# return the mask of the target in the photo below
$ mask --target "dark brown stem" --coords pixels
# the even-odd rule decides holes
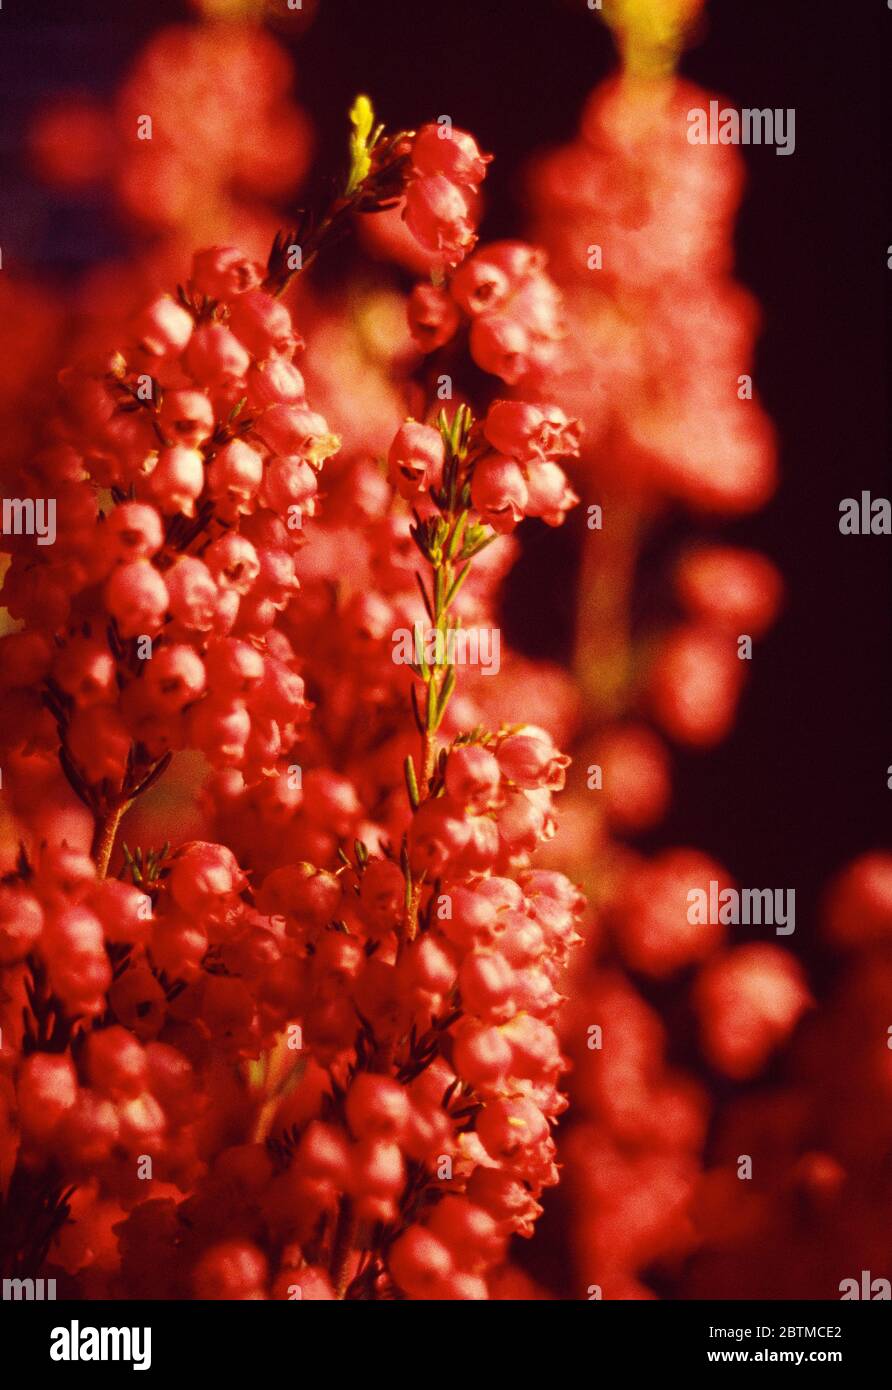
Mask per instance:
[[[291,233],[279,233],[275,239],[262,288],[275,297],[280,297],[295,277],[310,266],[328,241],[358,212],[380,212],[395,206],[405,189],[409,163],[408,154],[400,150],[411,132],[400,132],[384,140],[376,147],[374,156],[375,164],[360,182],[347,188],[333,199],[315,219],[302,214],[301,225]],[[292,269],[288,267],[284,254],[292,236],[301,249],[301,264]]]
[[[354,196],[338,198],[327,213],[301,246],[301,266],[292,270],[268,275],[263,284],[263,288],[277,298],[281,297],[298,274],[308,269],[317,257],[325,241],[335,227],[341,225],[347,213],[353,211],[357,198]]]

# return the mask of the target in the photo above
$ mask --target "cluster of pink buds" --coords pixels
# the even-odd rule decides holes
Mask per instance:
[[[423,353],[430,354],[465,336],[471,357],[479,367],[510,385],[533,384],[556,365],[565,330],[561,294],[544,270],[547,258],[543,250],[519,241],[497,241],[468,256],[476,241],[473,226],[474,199],[490,157],[482,155],[472,137],[449,124],[424,126],[413,139],[410,156],[414,176],[409,185],[404,216],[408,228],[424,250],[438,252],[443,263],[435,263],[430,280],[416,284],[409,299],[408,320],[413,339]]]
[[[888,1024],[892,990],[892,854],[874,850],[855,859],[834,877],[824,901],[823,928],[828,948],[838,952],[828,1002],[809,1012],[808,1023],[787,1044],[784,1057],[757,1089],[750,1085],[721,1114],[710,1149],[710,1163],[696,1187],[690,1207],[690,1235],[698,1249],[684,1280],[684,1296],[792,1299],[889,1298],[887,1239],[891,1203],[887,1184],[876,1182],[877,1156],[892,1140],[889,1099],[892,1092]],[[704,1043],[712,1064],[734,1079],[751,1078],[761,1066],[769,1038],[788,1037],[790,1020],[802,1007],[803,985],[793,957],[765,943],[754,943],[714,960],[698,981],[698,1004],[705,1027]],[[748,1156],[756,1180],[741,1183],[741,1155]]]
[[[732,726],[746,678],[747,660],[754,642],[764,636],[776,620],[783,601],[783,582],[774,564],[760,553],[726,545],[699,545],[682,555],[675,568],[674,587],[685,617],[659,638],[647,678],[647,697],[652,714],[663,730],[677,742],[697,747],[709,747],[724,738]]]
[[[540,1209],[535,1199],[542,1187],[558,1181],[550,1125],[567,1104],[556,1085],[565,1064],[552,1023],[561,998],[556,986],[570,946],[577,940],[576,923],[582,908],[582,898],[562,874],[528,871],[518,878],[495,875],[444,880],[431,903],[433,926],[406,952],[422,990],[436,977],[440,988],[456,981],[463,1010],[451,1033],[451,1067],[440,1075],[455,1114],[473,1116],[473,1126],[459,1126],[455,1164],[469,1174],[463,1197],[447,1197],[403,1232],[392,1250],[391,1270],[412,1297],[486,1298],[485,1272],[504,1259],[506,1237],[513,1233],[530,1235]],[[471,815],[499,799],[499,756],[482,747],[465,745],[451,754],[446,766],[447,796],[453,806],[433,817],[423,811],[440,803],[427,801],[412,823],[410,856],[426,864],[446,847],[445,837],[471,844],[459,818],[464,800],[470,798]],[[501,840],[504,826],[517,846],[517,828],[507,826],[512,811],[503,808],[496,819]],[[491,862],[495,844],[487,855],[473,849],[471,861]],[[457,782],[462,793],[453,800],[448,789]]]
[[[502,534],[510,533],[524,516],[537,516],[550,525],[560,525],[567,511],[579,501],[557,459],[578,455],[580,426],[556,406],[538,406],[517,401],[494,401],[472,443],[476,458],[471,484],[471,501],[480,518]],[[403,498],[412,498],[442,487],[445,451],[439,430],[410,420],[397,432],[388,455],[390,480]]]
[[[271,771],[292,745],[306,710],[293,650],[275,624],[298,590],[295,564],[305,518],[315,512],[320,465],[338,446],[324,419],[310,409],[293,355],[299,342],[286,307],[262,287],[262,269],[233,248],[214,248],[196,255],[188,288],[176,299],[161,295],[133,320],[129,334],[97,366],[91,362],[64,373],[64,404],[52,427],[52,440],[22,478],[23,491],[55,496],[58,542],[41,550],[18,539],[4,590],[8,610],[28,628],[7,640],[3,685],[18,699],[40,755],[22,771],[31,780],[62,749],[64,770],[87,805],[118,811],[175,749],[198,748],[215,767],[239,769],[249,783]]]
[[[403,217],[410,231],[426,250],[436,253],[446,265],[455,265],[464,258],[476,241],[475,230],[479,188],[492,157],[481,153],[474,138],[445,119],[439,123],[425,125],[411,138],[411,176],[408,182]]]
[[[501,378],[507,385],[514,385],[555,365],[564,330],[561,294],[544,270],[546,259],[544,252],[525,243],[504,241],[491,244],[477,252],[455,271],[445,284],[418,283],[409,300],[409,323],[415,342],[427,354],[448,344],[463,324],[467,327],[471,357],[484,370]]]
[[[755,644],[768,633],[782,606],[783,585],[775,565],[755,552],[713,541],[684,548],[669,579],[674,615],[643,637],[634,569],[668,497],[713,515],[748,511],[763,504],[776,482],[771,432],[755,392],[750,362],[757,308],[731,277],[733,219],[742,184],[740,161],[727,146],[693,147],[685,137],[685,114],[709,96],[674,76],[642,76],[639,49],[626,49],[627,27],[647,47],[643,7],[619,7],[608,22],[621,29],[626,70],[597,87],[584,106],[577,139],[535,161],[529,181],[538,238],[549,250],[552,272],[567,297],[569,333],[559,372],[540,388],[585,422],[583,459],[572,480],[604,505],[589,509],[597,534],[585,540],[578,606],[577,675],[586,692],[590,781],[576,794],[582,846],[554,862],[580,875],[598,900],[604,935],[575,979],[562,1040],[574,1062],[571,1122],[561,1133],[578,1259],[573,1297],[648,1299],[667,1273],[677,1289],[679,1263],[711,1244],[734,1239],[742,1182],[726,1155],[755,1154],[761,1117],[754,1106],[726,1147],[722,1170],[709,1171],[710,1083],[750,1083],[780,1058],[813,1002],[796,953],[771,940],[737,941],[717,915],[688,912],[689,893],[724,890],[730,876],[721,862],[693,847],[634,852],[621,839],[656,825],[670,798],[670,757],[660,735],[685,748],[710,748],[728,735],[736,718]],[[698,1057],[697,1079],[678,1065],[688,1050]],[[665,6],[667,52],[676,19]],[[715,1296],[707,1277],[696,1296]],[[740,1285],[728,1280],[725,1296],[739,1296]],[[767,1248],[769,1224],[757,1227]]]
[[[21,629],[3,639],[2,689],[14,711],[0,749],[23,848],[0,885],[0,1160],[24,1209],[51,1213],[49,1264],[67,1292],[83,1296],[198,1298],[489,1298],[501,1285],[510,1237],[532,1234],[543,1189],[558,1180],[552,1127],[567,1104],[557,1086],[566,1066],[555,1027],[570,948],[579,941],[584,897],[564,874],[535,868],[531,856],[556,833],[554,802],[570,762],[547,729],[494,714],[489,730],[478,678],[460,691],[456,643],[474,635],[512,552],[508,532],[526,514],[558,525],[576,499],[557,460],[578,453],[580,426],[555,407],[498,400],[479,423],[465,404],[433,426],[409,421],[398,430],[385,472],[366,457],[333,478],[330,517],[317,521],[319,469],[339,443],[309,402],[293,355],[301,343],[280,294],[335,221],[354,211],[388,207],[405,191],[404,136],[384,140],[365,97],[353,109],[352,167],[343,193],[298,244],[278,235],[266,271],[234,247],[197,253],[186,288],[154,299],[108,350],[62,373],[63,397],[46,446],[19,479],[21,497],[56,497],[57,544],[17,536],[3,594]],[[203,771],[192,798],[200,835],[172,826],[171,844],[135,851],[117,841],[131,806],[166,774],[197,763]],[[407,197],[417,216],[449,187],[476,188],[486,165],[469,136],[444,140],[432,126],[415,136]],[[403,663],[394,656],[392,627],[400,618],[424,637]],[[46,1254],[24,1225],[14,1237],[16,1269]],[[47,812],[47,791],[62,788],[81,814]]]
[[[256,205],[291,191],[307,168],[311,153],[311,129],[306,113],[293,101],[288,55],[261,25],[226,23],[195,25],[169,24],[154,33],[133,61],[111,107],[80,91],[59,97],[36,117],[29,134],[29,145],[43,177],[67,188],[107,181],[127,214],[156,228],[192,229],[206,218],[209,207],[223,223],[233,220],[229,205],[237,203],[243,227],[246,201]]]
[[[536,162],[530,192],[537,210],[536,237],[549,251],[553,273],[568,297],[570,330],[562,401],[584,418],[594,468],[605,481],[624,490],[635,488],[648,500],[669,495],[701,511],[735,514],[763,506],[777,483],[772,430],[759,403],[750,362],[758,315],[751,297],[731,279],[733,219],[743,180],[736,151],[726,145],[692,146],[686,138],[686,113],[709,101],[709,94],[677,78],[651,83],[623,74],[596,87],[584,109],[578,138]]]

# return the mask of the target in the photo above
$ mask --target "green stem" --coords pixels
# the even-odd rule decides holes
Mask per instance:
[[[104,879],[107,874],[120,822],[129,803],[125,801],[121,801],[103,817],[97,818],[91,853],[97,867],[98,878]]]
[[[631,673],[630,601],[640,541],[641,516],[634,506],[609,496],[604,503],[604,530],[586,534],[579,583],[579,598],[574,660],[575,673],[583,694],[587,725],[592,728],[619,715],[627,706]]]

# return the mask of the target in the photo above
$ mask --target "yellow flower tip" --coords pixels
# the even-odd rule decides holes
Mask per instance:
[[[341,446],[341,438],[333,433],[327,433],[314,439],[307,453],[307,459],[311,466],[320,469],[326,460],[338,452]]]
[[[211,20],[217,20],[241,22],[248,20],[261,18],[265,4],[265,0],[198,0],[197,8],[204,17]]]
[[[350,111],[350,121],[354,128],[356,140],[364,146],[367,142],[372,130],[374,122],[374,111],[370,98],[364,94],[358,94]]]
[[[673,70],[684,43],[686,31],[703,6],[703,0],[605,0],[604,17],[609,26],[616,32],[627,70],[633,74],[650,77],[667,75]]]
[[[374,123],[374,112],[372,104],[368,96],[361,94],[356,97],[349,114],[352,130],[350,138],[351,167],[346,193],[351,193],[361,184],[368,174],[371,167],[370,144]]]

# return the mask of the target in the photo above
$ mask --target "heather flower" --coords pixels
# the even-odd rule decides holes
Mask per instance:
[[[557,523],[576,499],[556,461],[577,451],[576,423],[547,403],[519,422],[501,454],[467,404],[432,425],[408,419],[395,432],[386,473],[368,455],[324,468],[340,444],[315,402],[311,312],[306,380],[291,358],[302,345],[282,296],[293,273],[280,235],[265,268],[236,246],[200,250],[176,296],[160,295],[69,371],[33,478],[53,477],[62,521],[53,555],[16,545],[3,596],[25,630],[4,639],[3,688],[17,714],[3,741],[23,854],[0,888],[0,965],[16,1017],[11,1075],[26,1164],[80,1184],[78,1225],[103,1231],[103,1286],[121,1295],[263,1300],[299,1285],[306,1296],[487,1298],[510,1232],[530,1229],[543,1187],[557,1180],[550,1128],[566,1104],[557,1087],[566,1063],[553,1025],[579,908],[571,887],[520,878],[556,826],[552,799],[568,760],[543,731],[487,723],[475,675],[447,660],[392,661],[394,626],[477,641],[491,628],[496,588],[515,552],[500,536],[533,513]],[[352,112],[351,170],[332,216],[404,202],[406,223],[438,254],[445,282],[413,297],[431,349],[453,335],[465,311],[451,292],[450,273],[476,241],[477,191],[489,160],[465,132],[383,135],[362,97]],[[535,250],[508,246],[492,257],[520,317],[529,361],[539,361],[557,309]],[[54,1243],[77,1289],[94,1288],[70,1232]],[[71,804],[48,817],[37,803],[60,788]],[[167,797],[191,776],[188,807],[175,814]],[[131,825],[148,829],[154,849],[132,848]]]

